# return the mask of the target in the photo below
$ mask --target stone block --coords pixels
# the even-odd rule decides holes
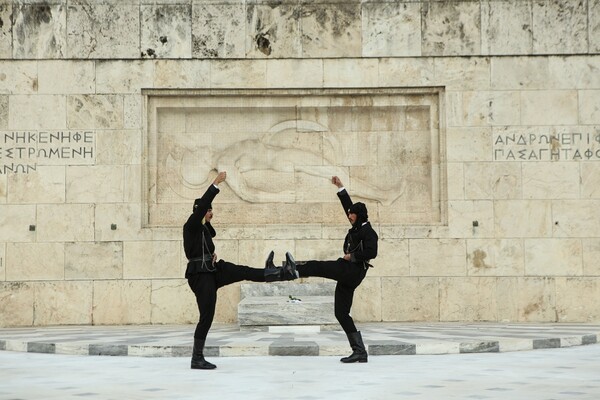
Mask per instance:
[[[6,250],[6,244],[4,243],[0,243],[0,281],[5,281],[6,279],[6,253],[5,248]]]
[[[66,173],[66,195],[68,203],[122,203],[124,199],[124,168],[121,166],[101,165],[95,166],[72,166],[67,168]]]
[[[66,112],[68,128],[73,129],[123,129],[123,105],[124,101],[122,95],[72,95],[67,98]]]
[[[0,327],[28,326],[32,326],[34,321],[34,290],[32,284],[25,282],[0,282]]]
[[[325,59],[323,62],[323,85],[327,87],[374,87],[378,86],[378,59]]]
[[[482,20],[481,22],[482,34],[481,38],[482,42],[481,49],[482,54],[497,55],[532,54],[533,50],[533,43],[531,2],[527,1],[509,1],[505,2],[481,2],[481,12]]]
[[[525,91],[521,92],[521,124],[526,125],[574,125],[578,123],[578,113],[577,104],[578,96],[576,91],[570,90],[557,91],[551,90],[541,90],[537,91]]]
[[[15,59],[35,59],[64,58],[67,54],[67,9],[66,4],[50,4],[46,3],[28,4],[23,4],[15,3],[13,7],[13,13],[11,19],[13,22],[13,50],[12,54]]]
[[[600,52],[600,3],[597,1],[588,1],[589,9],[588,19],[589,41],[589,49],[590,53],[596,53]]]
[[[578,237],[583,238],[600,236],[600,217],[596,211],[600,204],[599,200],[556,200],[552,202],[552,216],[554,220],[553,231],[553,237]]]
[[[464,238],[488,238],[494,236],[494,212],[493,201],[489,200],[463,201],[448,201],[448,221],[450,236]]]
[[[152,241],[127,241],[123,243],[123,278],[127,279],[144,278],[181,278],[180,263],[180,251],[183,251],[181,241],[162,241],[154,240]]]
[[[553,76],[550,71],[549,61],[548,57],[498,57],[490,59],[491,67],[491,85],[493,89],[500,90],[528,90],[553,88],[556,84]]]
[[[583,276],[600,276],[600,263],[597,261],[600,260],[600,239],[596,238],[583,238],[582,241],[583,263]]]
[[[246,5],[246,38],[245,45],[247,58],[301,58],[301,34],[299,21],[301,16],[299,3],[270,3],[256,2]]]
[[[447,155],[448,161],[462,162],[475,161],[491,161],[492,157],[492,139],[491,128],[485,127],[463,127],[459,128],[447,128]]]
[[[447,182],[448,200],[465,200],[465,190],[466,185],[465,180],[465,173],[464,168],[466,163],[458,162],[446,163],[447,174],[448,176]]]
[[[516,291],[518,319],[519,322],[556,322],[556,295],[555,280],[547,277],[533,278],[524,277],[518,279],[517,284]]]
[[[14,95],[9,98],[9,129],[14,130],[62,130],[67,128],[66,109],[65,95]]]
[[[285,259],[285,252],[290,251],[296,258],[294,241],[290,240],[280,240],[258,241],[256,240],[240,240],[236,248],[235,259],[238,259],[241,264],[250,266],[256,268],[264,268],[264,263],[271,249],[275,252],[274,263],[280,267]]]
[[[200,88],[208,88],[210,84],[210,74],[211,62],[204,60],[157,60],[154,64],[154,82],[153,87],[160,88],[187,88],[191,87]]]
[[[295,247],[296,251],[292,254],[296,260],[337,260],[338,258],[343,256],[343,240],[304,240],[300,241],[296,241]]]
[[[552,219],[554,210],[551,201],[537,200],[497,200],[494,204],[494,217],[495,221],[496,237],[548,237],[552,236]]]
[[[293,282],[275,282],[267,284],[261,283],[242,283],[240,287],[240,297],[242,300],[248,297],[287,297],[291,295],[294,297],[321,296],[325,297],[334,295],[336,282],[331,281],[321,283],[311,283],[309,284]]]
[[[535,162],[537,163],[523,163],[522,168],[523,194],[523,198],[528,199],[570,199],[579,198],[580,194],[580,168],[578,163]]]
[[[93,282],[94,287],[93,292],[93,318],[94,324],[103,325],[132,324],[147,324],[151,322],[151,282],[144,280],[98,280]]]
[[[298,60],[286,59],[284,60],[271,60],[267,62],[266,83],[267,87],[278,88],[283,87],[292,88],[321,87],[323,84],[323,60]]]
[[[138,130],[102,130],[96,132],[95,138],[96,148],[96,165],[139,165],[141,161],[142,147],[140,139],[141,132]],[[128,180],[128,185],[133,185],[136,180]]]
[[[219,289],[217,306],[215,313],[215,322],[226,323],[237,323],[238,306],[240,302],[240,283],[230,284]],[[196,318],[198,318],[198,314],[196,314]]]
[[[389,321],[407,322],[418,321],[435,321],[439,320],[439,285],[437,277],[421,277],[417,278],[409,277],[390,277],[381,279],[382,321]]]
[[[516,125],[520,124],[520,94],[516,91],[491,92],[487,91],[470,91],[466,92],[447,92],[449,116],[448,114],[448,126],[463,126]]]
[[[13,23],[11,17],[13,4],[6,2],[0,5],[0,18],[3,22],[3,24],[0,28],[0,59],[10,59],[12,56],[12,42],[11,40]]]
[[[470,55],[481,54],[481,14],[480,3],[476,2],[432,2],[423,4],[422,9],[422,55],[429,56]]]
[[[524,251],[522,239],[473,239],[467,241],[467,272],[469,276],[524,276]]]
[[[553,81],[552,83],[546,85],[546,88],[554,87],[564,89],[575,89],[588,90],[600,88],[600,77],[597,71],[600,66],[600,58],[581,55],[574,55],[569,57],[559,56],[552,56],[548,58],[548,65]]]
[[[353,304],[352,305],[351,314],[354,319],[361,322],[366,321],[382,321],[382,298],[381,277],[374,277],[367,273],[367,276],[363,280],[355,292]]]
[[[151,324],[191,324],[198,322],[198,311],[195,297],[186,280],[182,279],[158,280],[152,280],[151,297]]]
[[[140,93],[141,88],[149,87],[153,86],[155,63],[141,60],[139,61],[107,60],[105,61],[96,61],[96,93],[116,94],[125,93]]]
[[[8,281],[50,280],[57,280],[64,279],[65,273],[65,247],[63,243],[8,243],[6,251],[6,276]]]
[[[525,274],[537,276],[578,276],[583,274],[582,258],[582,245],[580,239],[573,239],[563,238],[559,239],[549,238],[544,239],[525,239],[524,243],[525,257]]]
[[[600,90],[582,90],[578,92],[579,116],[579,123],[584,124],[600,124]]]
[[[260,60],[255,61],[247,60],[233,60],[231,61],[217,61],[211,65],[211,70],[210,74],[211,80],[210,84],[212,88],[228,88],[232,87],[247,88],[264,87],[266,84],[266,60]]]
[[[379,60],[379,74],[378,81],[380,87],[421,86],[431,86],[435,76],[434,69],[434,59],[430,58],[383,58]]]
[[[302,57],[307,58],[342,57],[361,57],[362,46],[361,4],[352,2],[350,3],[332,3],[328,4],[312,3],[302,4],[300,22]]]
[[[246,53],[245,46],[245,29],[239,29],[246,26],[245,19],[246,14],[243,3],[226,3],[214,4],[203,2],[203,3],[193,3],[192,14],[192,57],[197,58],[244,58]]]
[[[67,242],[94,241],[94,226],[98,222],[94,218],[94,204],[37,204],[37,240],[44,242],[59,242],[63,241]]]
[[[590,300],[600,298],[600,279],[596,277],[558,277],[556,280],[556,310],[558,322],[589,322],[598,321],[600,317],[600,308],[598,302]]]
[[[7,197],[8,203],[19,204],[58,203],[64,203],[66,187],[65,182],[65,167],[61,166],[42,166],[38,165],[34,171],[24,174],[13,174],[7,175],[9,191]]]
[[[94,242],[88,243],[76,242],[65,244],[65,269],[64,274],[66,279],[72,280],[85,279],[123,279],[123,243],[119,242]]]
[[[421,56],[421,3],[399,3],[375,2],[363,4],[362,8],[363,42],[362,56],[367,57],[396,57]]]
[[[39,326],[58,325],[87,325],[92,324],[92,288],[93,284],[91,281],[79,282],[66,282],[42,282],[35,285],[35,298],[34,302],[35,316],[34,324]]]
[[[513,162],[506,162],[501,164],[485,162],[471,162],[463,164],[464,171],[465,191],[465,199],[522,199],[522,190],[521,163]],[[449,182],[453,180],[449,179]]]
[[[135,129],[138,133],[139,136],[141,136],[142,122],[142,96],[135,94],[128,95],[124,95],[124,120],[123,124],[125,129]],[[134,156],[140,154],[141,156],[141,151],[131,155]]]
[[[382,238],[381,235],[378,242],[378,257],[372,260],[371,263],[374,267],[369,269],[368,274],[369,277],[392,277],[407,276],[410,274],[409,251],[409,240],[405,239]]]
[[[67,57],[90,59],[105,59],[112,58],[119,59],[128,58],[135,59],[140,57],[139,45],[140,35],[140,11],[139,4],[127,3],[112,4],[94,3],[85,3],[69,4],[67,19]]]
[[[107,203],[103,204],[97,204],[95,208],[95,239],[98,241],[114,241],[137,240],[150,240],[152,235],[152,231],[142,228],[142,224],[141,219],[142,215],[141,210],[141,205],[136,203],[112,204]],[[112,229],[114,224],[117,229]]]
[[[337,324],[334,314],[334,301],[333,296],[307,296],[303,297],[301,302],[291,302],[287,296],[254,296],[245,298],[238,304],[238,323],[242,326],[288,325],[329,324]]]
[[[0,95],[0,130],[7,130],[8,128],[8,120],[9,116],[8,111],[8,104],[9,99],[8,95]]]
[[[410,275],[422,277],[425,276],[433,277],[442,276],[466,276],[466,245],[464,240],[452,239],[409,239],[410,259]]]
[[[192,54],[192,4],[152,4],[148,5],[142,4],[140,7],[140,19],[141,23],[140,42],[140,51],[146,58],[191,58]]]
[[[94,93],[96,88],[95,65],[93,61],[57,60],[51,61],[38,61],[38,93],[43,94],[89,94]],[[56,79],[60,76],[67,78],[65,79]]]
[[[574,2],[567,0],[549,0],[547,1],[534,1],[532,5],[532,10],[533,22],[532,26],[533,34],[533,54],[575,54],[586,53],[588,50],[588,42],[587,9],[586,2]]]
[[[449,278],[443,277],[439,279],[440,291],[440,296],[439,300],[440,308],[440,321],[497,321],[497,297],[496,278],[492,277],[456,278]]]
[[[3,77],[0,81],[0,93],[5,94],[19,94],[21,95],[37,93],[38,87],[38,64],[34,61],[18,61],[2,60],[0,63],[1,76]],[[23,102],[17,101],[22,99],[15,99],[15,104],[11,108],[21,104]],[[21,129],[16,127],[10,129]],[[12,97],[11,98],[11,102],[13,102]]]
[[[35,240],[37,232],[29,230],[31,225],[36,225],[36,205],[12,205],[0,204],[0,242],[29,242]]]

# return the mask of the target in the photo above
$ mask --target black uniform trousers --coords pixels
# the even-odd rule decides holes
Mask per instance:
[[[354,292],[365,277],[367,272],[362,264],[355,263],[339,258],[338,260],[332,261],[315,261],[313,260],[297,265],[297,270],[299,273],[300,277],[321,277],[331,279],[337,281],[334,298],[334,312],[336,318],[346,333],[353,333],[358,331],[350,314]]]
[[[257,269],[246,266],[233,264],[220,259],[216,264],[216,272],[205,272],[192,274],[187,278],[189,286],[195,295],[200,315],[194,334],[195,339],[205,340],[212,324],[215,312],[217,297],[217,290],[222,287],[233,283],[245,280],[257,282],[265,282],[264,269]]]

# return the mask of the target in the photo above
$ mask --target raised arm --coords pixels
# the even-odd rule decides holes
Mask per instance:
[[[348,216],[348,210],[353,203],[347,191],[341,181],[339,177],[333,175],[332,179],[332,183],[339,189],[337,195],[340,200],[346,216]]]
[[[211,209],[211,204],[214,199],[219,192],[218,184],[219,184],[225,181],[227,175],[225,171],[221,171],[223,172],[219,172],[217,176],[213,182],[208,188],[201,198],[195,199],[193,210],[193,214],[189,218],[187,223],[188,227],[193,229],[198,227],[202,224],[202,220],[210,207]]]

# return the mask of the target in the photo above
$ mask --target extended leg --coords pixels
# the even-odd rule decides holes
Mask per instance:
[[[216,307],[217,293],[216,283],[212,273],[204,273],[191,276],[187,281],[195,295],[200,315],[199,320],[194,333],[194,344],[191,365],[191,369],[213,369],[217,367],[213,364],[204,359],[203,350],[208,332],[212,324]]]

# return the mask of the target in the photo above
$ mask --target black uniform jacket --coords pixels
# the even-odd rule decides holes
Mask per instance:
[[[378,236],[368,221],[366,223],[353,226],[347,233],[344,243],[344,254],[351,254],[351,262],[361,264],[367,268],[370,260],[376,258],[378,249]],[[353,203],[347,191],[345,189],[337,193],[346,214],[348,216],[348,210]]]
[[[183,233],[184,249],[187,259],[198,258],[214,254],[215,246],[212,239],[217,234],[209,222],[203,223],[202,221],[213,200],[220,190],[215,186],[211,184],[202,197],[196,200],[197,207],[195,207],[192,213],[183,227]]]

